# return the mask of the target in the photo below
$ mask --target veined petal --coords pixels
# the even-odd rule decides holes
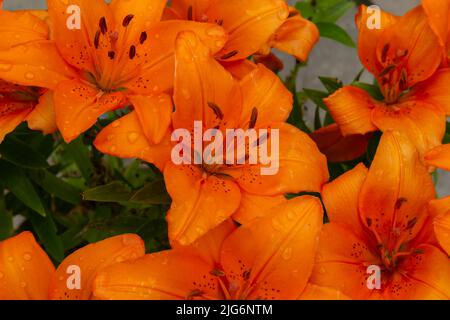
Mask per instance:
[[[257,120],[254,125],[256,127],[263,126],[275,122],[283,122],[287,120],[292,109],[293,102],[293,98],[290,92],[276,75],[259,63],[256,68],[240,81],[240,86],[243,93],[243,108],[240,123],[240,127],[247,128],[252,115],[253,108],[257,109]]]
[[[427,103],[432,104],[443,109],[447,115],[450,115],[450,95],[449,90],[447,90],[450,85],[450,69],[448,68],[438,70],[432,77],[427,80],[418,84],[413,88],[409,94],[407,94],[403,100],[409,99]]]
[[[18,235],[0,242],[0,300],[44,300],[48,298],[48,289],[51,277],[55,270],[54,266],[45,252],[37,243],[33,235],[29,232],[23,232]]]
[[[446,144],[448,145],[442,145],[435,148],[431,150],[425,154],[425,161],[427,165],[437,167],[445,170],[450,171],[450,144]]]
[[[240,114],[241,106],[241,98],[238,85],[231,75],[212,57],[211,52],[194,33],[188,32],[183,32],[178,37],[176,43],[176,60],[177,64],[176,69],[174,93],[175,111],[173,118],[173,123],[175,128],[193,129],[194,121],[202,121],[205,128],[213,128],[219,125],[225,125],[228,127],[234,127]],[[219,110],[214,110],[210,105],[214,105]]]
[[[151,144],[159,144],[168,132],[171,121],[172,111],[173,109],[171,97],[168,95],[163,94],[155,96],[131,96],[130,101],[133,105],[146,136]]]
[[[389,250],[398,249],[401,244],[407,242],[415,237],[421,229],[426,218],[426,206],[429,201],[435,198],[435,192],[433,182],[426,167],[422,163],[416,149],[410,140],[404,135],[397,132],[386,132],[382,138],[378,150],[360,194],[359,199],[359,210],[362,223],[380,237],[379,241]]]
[[[59,266],[52,278],[49,291],[50,298],[56,300],[86,300],[91,298],[93,282],[99,271],[111,265],[128,260],[136,259],[142,257],[145,253],[144,242],[139,236],[131,234],[126,234],[106,239],[93,244],[90,244],[76,251],[67,257]],[[69,289],[67,285],[71,280],[70,277],[77,275],[77,269],[80,273],[80,288]],[[72,270],[73,266],[78,267]]]
[[[226,69],[226,70],[232,74],[234,78],[238,80],[242,80],[244,78],[249,74],[256,68],[256,64],[251,61],[247,59],[243,59],[245,60],[231,61],[230,62],[222,61],[221,63]]]
[[[257,195],[268,196],[278,195],[286,193],[298,193],[303,191],[320,192],[323,184],[328,180],[329,176],[327,164],[325,156],[321,154],[316,145],[308,136],[295,127],[285,123],[273,123],[268,131],[269,138],[266,143],[259,143],[260,150],[267,147],[270,165],[260,163],[256,165],[246,164],[241,166],[237,165],[224,170],[224,173],[231,175],[236,181],[242,189],[249,193]],[[273,145],[276,141],[272,130],[279,130],[279,146]],[[271,153],[271,149],[275,150]],[[277,166],[277,159],[279,162]]]
[[[447,46],[447,42],[449,31],[450,22],[449,18],[450,8],[450,1],[446,0],[437,1],[429,0],[422,0],[421,2],[424,10],[428,17],[428,23],[430,24],[431,28],[439,38],[440,44],[443,48]]]
[[[228,0],[226,1],[218,1],[215,5],[211,6],[207,13],[208,18],[213,21],[223,21],[223,26],[230,35],[229,39],[225,46],[217,55],[219,59],[228,61],[244,59],[256,52],[261,48],[284,22],[288,18],[289,10],[285,1],[271,0]]]
[[[377,56],[377,46],[384,31],[397,22],[398,18],[384,11],[380,11],[381,15],[380,20],[380,25],[376,26],[374,24],[375,20],[373,19],[375,12],[364,5],[361,5],[355,19],[356,25],[359,31],[358,42],[358,51],[360,59],[365,68],[373,74],[377,75],[381,72],[383,68]]]
[[[60,83],[57,87],[54,93],[54,97],[56,120],[58,127],[66,142],[70,142],[96,123],[98,117],[107,112],[122,106],[126,101],[125,96],[122,92],[108,93],[103,92],[93,86],[77,80],[69,80]]]
[[[358,134],[343,136],[339,127],[337,124],[333,124],[321,128],[313,132],[310,136],[316,143],[322,153],[326,155],[328,161],[332,163],[345,162],[354,160],[362,156],[366,151],[371,137],[370,133],[364,135]]]
[[[138,94],[147,95],[162,92],[168,92],[172,90],[174,83],[175,61],[174,57],[175,51],[176,39],[181,32],[187,32],[194,33],[200,39],[201,43],[205,46],[214,54],[222,48],[227,39],[227,35],[222,27],[215,24],[186,21],[173,20],[171,21],[165,21],[155,24],[147,30],[147,40],[138,49],[139,54],[133,59],[134,64],[130,63],[121,71],[122,86],[127,88]]]
[[[398,18],[397,23],[394,24],[382,34],[376,47],[378,60],[381,64],[383,69],[402,66],[401,72],[406,72],[405,87],[410,88],[419,82],[427,79],[436,71],[440,64],[442,59],[442,48],[439,44],[438,38],[433,32],[429,24],[422,6],[417,6],[402,17]],[[378,78],[381,74],[375,74]]]
[[[241,192],[238,186],[230,179],[213,176],[204,176],[201,170],[194,166],[190,165],[176,165],[170,162],[165,167],[164,174],[167,190],[172,199],[172,204],[168,214],[167,219],[169,226],[169,237],[171,241],[183,245],[189,245],[210,230],[214,228],[226,220],[238,209],[241,197]]]
[[[395,105],[382,105],[378,106],[373,110],[372,117],[373,122],[382,132],[391,131],[398,131],[408,136],[409,140],[413,142],[422,156],[429,150],[440,145],[445,133],[445,124],[446,116],[444,111],[438,106],[420,101],[408,100]]]
[[[162,171],[166,163],[170,158],[172,147],[170,139],[170,132],[167,131],[165,136],[161,142],[155,145],[150,143],[145,134],[135,110],[104,128],[97,136],[94,142],[95,147],[100,151],[106,154],[122,158],[138,158],[156,165]]]
[[[363,184],[367,176],[368,170],[363,164],[359,164],[358,166],[342,175],[333,181],[325,185],[322,190],[322,198],[329,218],[332,223],[344,223],[350,226],[356,234],[363,234],[365,231],[361,222],[358,209],[358,201],[360,192]]]
[[[53,89],[57,86],[59,82],[66,80],[74,76],[74,72],[65,62],[60,55],[53,42],[49,41],[35,41],[13,47],[7,50],[0,51],[0,77],[4,80],[27,86],[35,86]]]
[[[435,234],[440,244],[447,254],[449,257],[450,255],[450,207],[449,207],[447,212],[444,214],[438,216],[433,220]]]
[[[399,272],[390,283],[383,293],[384,299],[419,300],[446,300],[450,299],[450,266],[448,256],[436,247],[429,245],[423,245],[417,248],[422,252],[410,256],[398,266]]]
[[[2,39],[0,46],[1,51],[7,49],[19,44],[23,44],[34,41],[48,40],[49,36],[49,30],[46,23],[31,13],[22,11],[20,12],[13,12],[2,10],[0,10],[0,39]]]
[[[233,219],[243,225],[247,224],[255,219],[264,217],[269,213],[271,209],[287,201],[284,195],[266,196],[260,196],[247,193],[243,192],[242,194],[240,206],[237,212],[233,215]]]
[[[353,226],[345,224],[337,223],[332,222],[328,224],[324,225],[320,238],[320,242],[313,273],[310,281],[317,285],[333,288],[339,291],[353,299],[366,299],[370,297],[373,291],[367,288],[367,277],[368,279],[367,267],[371,265],[381,265],[377,253],[372,251],[372,243],[366,237],[362,237],[356,234],[353,230]]]
[[[53,96],[53,91],[48,91],[43,95],[39,98],[39,102],[27,116],[26,120],[30,129],[42,131],[44,134],[48,134],[56,132],[57,128],[55,114]]]
[[[76,68],[82,70],[88,71],[94,75],[96,71],[95,66],[96,62],[102,65],[108,58],[105,51],[101,61],[95,61],[99,56],[95,51],[94,41],[96,34],[100,29],[99,23],[101,18],[105,19],[108,31],[114,28],[112,15],[105,1],[79,0],[48,0],[48,8],[50,20],[53,28],[53,37],[59,50],[66,61]],[[69,29],[66,23],[70,22],[69,18],[73,11],[67,13],[69,9],[78,7],[82,16],[80,29]]]
[[[322,226],[323,211],[319,199],[311,196],[303,196],[291,200],[272,209],[270,214],[241,227],[229,237],[224,242],[221,258],[222,265],[232,286],[237,291],[229,293],[239,299],[295,299],[302,293],[307,285],[312,269],[318,241],[318,237]]]
[[[372,123],[371,116],[372,111],[379,103],[372,98],[367,92],[359,88],[351,86],[346,86],[324,100],[333,118],[338,125],[343,135],[346,136],[356,134],[367,134],[365,133],[376,131],[377,127]]]
[[[319,31],[315,24],[304,18],[297,12],[297,14],[287,19],[277,30],[269,42],[271,46],[294,56],[301,61],[306,61],[313,48],[319,40],[320,36]]]
[[[94,288],[94,298],[99,299],[124,300],[164,300],[221,299],[220,288],[217,278],[211,274],[215,266],[205,261],[188,250],[175,249],[148,255],[134,261],[129,261],[111,266],[101,271],[95,279]]]

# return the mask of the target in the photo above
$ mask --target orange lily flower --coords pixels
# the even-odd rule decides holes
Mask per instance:
[[[54,97],[57,124],[65,140],[69,142],[91,127],[102,114],[118,108],[132,105],[144,119],[150,114],[159,125],[156,129],[148,130],[150,140],[158,143],[163,140],[170,124],[170,115],[173,109],[169,98],[157,99],[153,97],[171,89],[173,82],[174,61],[173,56],[173,43],[178,32],[182,30],[192,30],[214,51],[220,50],[226,40],[226,35],[222,28],[214,24],[206,24],[187,21],[179,22],[172,21],[160,22],[166,0],[151,0],[135,1],[115,0],[110,5],[101,0],[88,1],[84,0],[48,0],[48,9],[53,41],[45,46],[57,47],[58,60],[49,56],[35,63],[48,71],[71,73],[69,79],[38,72],[24,62],[36,60],[35,55],[42,56],[42,47],[40,52],[29,51],[24,57],[19,49],[0,54],[0,61],[7,61],[11,69],[6,78],[0,66],[0,77],[20,84],[25,80],[33,85],[41,85],[38,80],[50,82],[55,90]],[[80,8],[80,26],[67,27],[70,20],[77,19],[66,12],[71,7]],[[57,65],[55,61],[60,61],[62,57],[71,67]],[[148,104],[154,107],[147,108]]]
[[[0,300],[23,300],[68,299],[90,299],[92,292],[92,283],[97,273],[104,268],[113,264],[143,256],[145,252],[143,241],[137,235],[123,235],[114,237],[83,247],[67,257],[56,270],[48,256],[37,243],[33,235],[29,232],[25,232],[4,241],[0,242]],[[68,266],[75,266],[79,268],[80,288],[68,288],[67,282],[71,281]]]
[[[258,219],[247,225],[236,229],[234,223],[228,220],[205,235],[189,247],[183,247],[148,255],[134,261],[121,263],[107,268],[99,273],[94,283],[94,297],[100,299],[123,299],[150,300],[165,299],[176,300],[181,299],[236,300],[275,299],[318,299],[325,298],[332,299],[345,298],[335,290],[307,284],[314,264],[314,257],[322,224],[322,207],[319,199],[307,195],[286,202],[275,208],[264,218]]]
[[[430,166],[440,168],[445,170],[450,171],[450,144],[445,144],[447,145],[442,145],[435,148],[429,151],[425,156],[425,162]]]
[[[421,6],[417,7],[401,17],[396,17],[383,12],[381,18],[381,29],[371,29],[368,25],[369,14],[365,6],[361,7],[356,19],[359,30],[359,41],[358,48],[361,61],[364,65],[376,78],[384,97],[384,101],[378,101],[374,99],[364,90],[353,86],[346,86],[324,100],[333,118],[340,128],[343,135],[364,134],[378,130],[385,131],[392,130],[404,132],[416,145],[422,155],[432,148],[441,144],[445,131],[446,114],[450,114],[449,94],[447,89],[450,82],[450,69],[443,69],[436,72],[441,60],[441,47],[437,38],[432,31],[427,21],[426,16]]]
[[[41,130],[46,134],[56,132],[56,127],[52,93],[46,89],[54,87],[54,81],[63,80],[67,74],[56,74],[45,68],[38,67],[39,63],[48,59],[54,59],[53,63],[61,67],[65,67],[64,61],[58,58],[57,51],[48,40],[49,32],[47,24],[33,12],[28,11],[12,12],[2,10],[0,5],[0,23],[5,26],[0,28],[0,36],[2,40],[0,47],[0,142],[4,139],[5,135],[11,132],[23,121],[27,121],[31,129]],[[15,66],[10,60],[12,59],[16,61]]]
[[[449,52],[450,46],[450,1],[448,0],[432,1],[434,0],[422,0],[422,5],[426,14],[427,14],[429,23],[431,28],[438,37],[440,43],[443,49],[443,64],[448,67],[448,62],[450,51]]]
[[[306,61],[311,50],[318,41],[320,36],[317,28],[312,22],[303,18],[295,8],[289,8],[284,0],[177,0],[173,0],[170,7],[166,11],[166,19],[182,19],[216,23],[223,26],[229,34],[229,38],[224,48],[215,56],[221,61],[233,61],[245,59],[257,52],[269,56],[271,48],[276,48],[294,56],[299,60]]]
[[[225,138],[227,129],[268,129],[266,142],[269,146],[272,140],[270,133],[274,129],[279,129],[279,172],[274,175],[261,175],[262,165],[227,165],[223,164],[175,165],[171,160],[165,165],[164,174],[167,189],[172,199],[172,204],[167,218],[169,223],[169,237],[171,241],[184,245],[190,244],[198,238],[230,217],[239,209],[241,201],[244,197],[262,196],[280,196],[286,193],[297,193],[303,191],[319,191],[323,183],[329,179],[326,160],[309,137],[298,129],[283,122],[288,118],[292,105],[292,95],[284,86],[277,76],[260,64],[240,82],[236,80],[214,59],[210,50],[194,33],[184,32],[179,35],[176,42],[176,75],[174,89],[174,100],[176,108],[172,121],[174,129],[184,128],[192,132],[195,121],[202,121],[204,131],[213,128],[222,132]],[[149,151],[150,144],[145,142],[145,133],[135,114],[131,113],[118,123],[113,123],[101,132],[94,143],[101,152],[117,155],[139,156],[140,150],[132,148],[137,154],[131,154],[128,144],[121,144],[131,132],[136,136],[136,144]],[[240,218],[250,221],[255,210],[246,212],[240,211]],[[228,150],[221,155],[225,158]]]
[[[405,135],[397,132],[385,132],[370,170],[361,164],[325,186],[322,191],[323,199],[330,221],[323,228],[315,266],[311,282],[318,285],[331,287],[339,290],[353,299],[450,299],[450,262],[447,256],[435,242],[430,227],[427,203],[435,198],[434,186],[428,171],[421,161],[417,150]],[[376,266],[381,269],[380,290],[370,290],[367,282],[369,278],[368,266]]]
[[[433,229],[436,237],[438,241],[441,246],[446,252],[450,258],[450,196],[442,199],[437,199],[430,202],[428,206],[430,215],[433,219]]]

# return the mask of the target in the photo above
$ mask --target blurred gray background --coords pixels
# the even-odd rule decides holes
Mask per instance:
[[[327,39],[322,39],[312,53],[307,67],[302,69],[299,78],[299,87],[315,88],[322,89],[318,76],[324,76],[337,77],[345,83],[351,82],[362,67],[360,63],[355,49],[349,48]],[[382,9],[398,15],[401,15],[421,2],[418,0],[375,0],[374,3],[380,6]],[[46,5],[46,0],[4,0],[5,5],[5,9],[45,9]],[[354,23],[356,8],[338,22],[356,41],[357,37],[357,33]],[[446,195],[450,194],[450,173],[443,172],[439,174],[438,191],[441,195]],[[291,57],[283,56],[286,68],[284,75],[287,75],[294,62]],[[365,74],[363,80],[371,81],[370,75]],[[291,5],[295,4],[298,0],[288,0]],[[310,123],[314,115],[310,114],[308,116]]]

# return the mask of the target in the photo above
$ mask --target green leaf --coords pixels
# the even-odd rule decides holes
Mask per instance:
[[[8,161],[18,166],[25,168],[48,168],[49,166],[45,158],[39,153],[32,148],[27,144],[19,139],[14,137],[7,137],[0,146],[0,153],[3,158]]]
[[[94,201],[101,202],[126,202],[131,198],[132,194],[129,188],[122,183],[117,181],[101,186],[100,186],[84,191],[82,195],[84,200]]]
[[[67,202],[72,204],[76,204],[80,203],[81,199],[81,191],[75,187],[62,180],[46,170],[30,170],[29,174],[32,180],[41,187],[47,192]]]
[[[318,106],[317,105],[315,113],[314,124],[315,130],[317,130],[321,128],[322,127],[320,115],[320,107]]]
[[[328,110],[326,106],[323,101],[323,99],[324,99],[330,95],[326,92],[310,89],[305,88],[304,91],[304,92],[308,98],[312,101],[318,106],[322,109],[327,111]]]
[[[337,25],[333,23],[325,22],[319,22],[316,24],[320,32],[321,37],[329,38],[347,46],[354,48],[356,48],[356,46],[353,40],[344,29]]]
[[[342,81],[338,80],[337,78],[325,77],[319,77],[319,79],[330,95],[331,94],[332,94],[343,87],[343,85]]]
[[[46,214],[43,203],[42,202],[34,187],[22,169],[13,165],[6,161],[0,160],[0,179],[5,185],[22,203],[42,216],[45,216]]]
[[[12,236],[13,232],[13,217],[11,213],[6,210],[4,198],[3,193],[3,189],[0,189],[0,241],[8,238]]]
[[[370,94],[374,99],[379,100],[383,100],[384,98],[382,93],[377,85],[370,84],[359,82],[354,82],[350,85],[358,87],[364,90]]]
[[[33,212],[29,212],[28,217],[32,225],[35,232],[47,251],[57,262],[61,262],[64,258],[64,247],[61,238],[57,234],[57,229],[53,220],[51,214],[47,214],[46,217],[39,216]]]
[[[95,171],[94,167],[90,159],[90,153],[88,148],[83,143],[82,137],[81,136],[66,146],[67,150],[74,161],[77,165],[83,176],[86,181],[90,181]]]
[[[168,194],[163,180],[158,180],[147,184],[142,188],[135,193],[129,201],[139,203],[150,205],[166,204],[170,204],[171,200]]]
[[[304,2],[297,2],[297,3],[295,6],[295,7],[301,14],[304,18],[308,19],[314,17],[315,13],[315,11],[313,7],[310,3]]]
[[[356,5],[348,0],[343,0],[333,1],[329,4],[327,6],[323,0],[319,2],[317,13],[312,21],[319,22],[325,22],[334,23],[340,19],[343,16],[351,9]]]

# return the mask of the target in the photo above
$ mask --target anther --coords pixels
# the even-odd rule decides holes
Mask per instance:
[[[387,44],[383,47],[382,52],[381,59],[383,63],[386,62],[387,58],[387,55],[390,48],[390,44],[389,43]]]
[[[128,26],[131,22],[134,17],[134,15],[132,14],[127,15],[123,20],[123,24],[122,22],[123,27],[128,27]]]
[[[249,129],[253,129],[255,126],[257,121],[258,115],[258,110],[255,106],[252,110],[252,111],[249,124]]]
[[[390,65],[388,66],[384,69],[383,69],[379,75],[379,77],[383,77],[384,76],[396,68],[396,65]]]
[[[106,19],[105,17],[102,17],[99,22],[99,24],[100,30],[103,35],[107,33],[108,29]]]
[[[145,31],[141,33],[140,38],[140,44],[144,44],[144,43],[147,39],[147,34]]]
[[[218,119],[219,118],[221,121],[224,117],[224,115],[222,111],[218,105],[212,102],[208,102],[208,107],[212,109]]]
[[[94,41],[94,45],[97,50],[99,47],[100,35],[100,33],[101,35],[100,30],[98,30],[95,35]]]
[[[237,50],[235,50],[230,52],[226,54],[225,54],[221,57],[219,58],[222,60],[226,60],[231,58],[235,56],[239,53]]]
[[[130,60],[134,59],[134,58],[136,55],[136,47],[133,45],[132,45],[129,50],[129,56]]]
[[[188,8],[187,16],[187,20],[192,21],[193,19],[193,8],[194,7],[190,6]]]

